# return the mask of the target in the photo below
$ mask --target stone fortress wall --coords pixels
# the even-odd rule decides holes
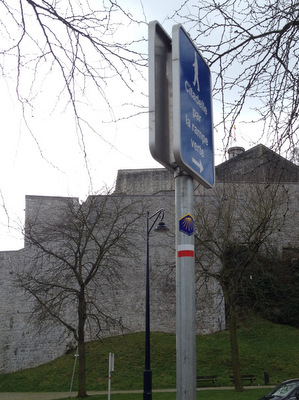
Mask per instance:
[[[0,268],[1,272],[0,289],[0,313],[2,322],[0,326],[0,373],[4,373],[32,367],[49,361],[63,354],[74,345],[73,339],[61,329],[57,328],[39,332],[29,317],[32,304],[30,299],[15,285],[13,270],[25,267],[26,242],[23,250],[0,252]],[[258,175],[258,181],[275,181],[269,162],[269,157],[283,167],[283,184],[289,192],[289,207],[294,217],[280,234],[279,241],[281,247],[298,247],[299,185],[298,167],[274,154],[263,146],[257,146],[254,152],[250,151],[234,154],[234,158],[227,161],[216,168],[216,185],[225,185],[233,181],[240,185],[250,185]],[[123,195],[134,198],[138,197],[144,201],[151,213],[165,207],[165,221],[174,233],[174,179],[171,173],[162,168],[146,170],[119,170],[114,195]],[[175,261],[174,244],[175,238],[170,236],[167,245],[162,246],[154,233],[150,238],[151,274],[151,330],[175,333],[175,267],[162,277],[158,267],[167,259]],[[132,269],[123,278],[126,283],[112,300],[107,292],[107,307],[120,315],[128,332],[144,331],[145,287],[145,241],[141,234],[136,245],[138,256],[132,262]],[[198,290],[196,310],[197,333],[201,334],[215,332],[225,328],[225,312],[221,292],[216,282],[210,282],[208,287]],[[37,209],[46,209],[45,217],[59,218],[59,209],[63,206],[65,198],[45,196],[26,196],[26,219],[35,213]],[[195,196],[200,196],[208,190],[211,197],[215,194],[214,189],[204,189],[195,183]],[[114,331],[115,336],[121,332]],[[282,171],[279,175],[281,180]]]

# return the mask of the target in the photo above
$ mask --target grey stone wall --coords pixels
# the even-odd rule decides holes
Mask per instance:
[[[23,267],[24,263],[23,251],[0,252],[0,271],[1,275],[0,286],[0,313],[1,317],[0,332],[0,373],[9,372],[34,366],[47,362],[61,355],[68,347],[72,340],[60,329],[55,328],[40,332],[33,322],[30,317],[32,308],[32,299],[25,294],[22,290],[18,288],[14,278],[14,269]]]
[[[28,242],[24,249],[17,252],[0,252],[0,268],[3,278],[1,282],[1,303],[0,314],[3,321],[0,331],[0,372],[9,372],[31,367],[44,363],[61,355],[69,348],[74,346],[73,338],[61,328],[54,326],[47,331],[40,331],[30,316],[32,308],[32,300],[21,291],[14,280],[14,271],[26,267],[25,260],[30,258]],[[122,272],[123,284],[111,293],[107,292],[103,300],[106,311],[116,317],[121,319],[125,329],[124,333],[144,331],[145,323],[145,277],[146,215],[144,215],[144,225],[140,220],[137,229],[136,240],[136,255]],[[174,247],[175,239],[172,233],[163,238],[163,242],[156,232],[152,231],[150,235],[151,297],[151,331],[175,332],[175,287],[175,256]],[[197,314],[197,333],[203,333],[214,332],[224,327],[224,310],[221,297],[201,294],[205,301],[198,301]],[[174,191],[163,192],[159,190],[159,183],[146,179],[146,188],[154,187],[158,194],[150,195],[131,194],[128,198],[135,202],[137,198],[146,206],[150,213],[162,208],[166,209],[165,220],[170,228],[170,232],[174,232]],[[37,211],[41,219],[57,218],[57,214],[63,215],[61,208],[66,199],[37,196],[26,196],[26,225]],[[111,329],[110,335],[118,335],[124,332]],[[141,186],[136,185],[135,194]],[[92,335],[88,339],[95,339]],[[161,182],[161,187],[165,185]]]
[[[174,179],[172,174],[165,169],[149,170],[119,170],[114,196],[126,195],[128,202],[139,200],[141,205],[151,213],[161,208],[166,208],[165,220],[171,232],[162,240],[155,232],[151,232],[150,239],[151,287],[151,330],[175,333],[175,241],[174,234],[175,228]],[[26,267],[28,252],[28,243],[25,242],[25,248],[18,251],[0,253],[0,314],[1,318],[0,331],[0,373],[14,371],[35,366],[56,358],[75,345],[72,337],[62,329],[54,326],[45,331],[39,331],[30,316],[33,301],[16,285],[14,271]],[[140,220],[136,230],[135,255],[121,273],[124,284],[117,288],[113,293],[107,292],[104,299],[107,311],[121,318],[127,332],[144,331],[145,319],[145,279],[146,213],[142,224]],[[211,280],[206,286],[198,281],[197,292],[196,318],[197,334],[215,332],[225,328],[225,316],[222,294],[217,282]],[[282,229],[276,234],[275,241],[281,251],[285,248],[298,248],[299,236],[298,231],[299,203],[298,167],[288,164],[291,180],[285,174],[285,182],[280,182],[288,192],[288,215]],[[26,214],[25,227],[29,230],[31,218],[38,214],[40,219],[37,225],[41,235],[43,231],[43,220],[63,218],[63,209],[68,199],[75,204],[79,199],[69,199],[58,197],[26,196]],[[230,160],[229,169],[227,162],[222,165],[224,172],[220,174],[221,166],[217,166],[218,174],[218,182],[215,189],[208,190],[194,182],[195,195],[197,199],[204,198],[206,202],[212,202],[217,194],[217,186],[227,185],[228,177],[233,169],[232,163],[243,155],[237,155],[235,160]],[[253,177],[249,180],[245,179],[240,166],[236,169],[235,184],[248,186],[252,184]],[[110,335],[122,334],[117,330],[111,330]],[[246,159],[242,158],[242,165],[247,168]],[[89,339],[93,339],[92,333]]]

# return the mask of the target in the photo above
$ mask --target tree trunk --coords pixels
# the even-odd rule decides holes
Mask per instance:
[[[86,364],[85,341],[85,332],[86,310],[86,306],[84,288],[82,288],[79,298],[78,311],[78,348],[79,360],[78,383],[78,393],[77,398],[84,398],[88,397],[86,390]]]
[[[241,376],[240,364],[238,344],[237,331],[237,321],[236,312],[233,307],[234,306],[230,305],[229,310],[229,322],[230,340],[231,346],[232,364],[233,376],[234,380],[235,390],[236,392],[240,392],[244,391]]]

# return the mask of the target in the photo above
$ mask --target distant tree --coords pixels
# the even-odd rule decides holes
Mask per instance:
[[[252,184],[240,185],[227,184],[219,185],[213,192],[209,191],[206,195],[199,197],[196,207],[196,215],[197,229],[195,239],[197,254],[196,261],[198,265],[197,272],[200,278],[206,280],[215,279],[219,284],[222,290],[225,302],[227,322],[230,334],[232,361],[232,367],[236,391],[242,391],[243,387],[241,377],[241,373],[237,335],[237,328],[243,297],[242,289],[244,279],[248,279],[248,270],[258,255],[266,249],[270,241],[275,242],[275,236],[284,225],[288,209],[288,200],[287,193],[283,186],[278,185]]]
[[[249,122],[261,121],[264,126],[263,132],[277,149],[287,149],[291,150],[298,145],[299,85],[299,59],[298,54],[299,44],[299,4],[297,0],[246,0],[242,1],[234,0],[219,1],[213,0],[204,0],[199,3],[187,0],[177,12],[177,14],[190,32],[214,73],[214,99],[221,102],[222,118],[216,122],[221,126],[221,133],[224,126],[225,141],[227,145],[233,136],[234,126],[237,120],[242,122],[242,114],[245,107],[255,111],[255,116]]]
[[[299,282],[299,250],[297,249],[287,249],[288,253],[291,250],[293,254],[286,254],[286,248],[282,255],[273,251],[268,254],[264,254],[257,257],[247,270],[246,277],[242,283],[242,302],[241,306],[247,313],[250,309],[264,318],[275,323],[291,325],[295,327],[299,326],[298,306],[299,302],[298,286]]]
[[[114,315],[111,309],[107,311],[107,294],[111,300],[115,290],[123,284],[122,275],[130,264],[127,260],[132,259],[133,243],[137,238],[136,223],[141,214],[141,206],[127,201],[125,197],[112,195],[108,196],[90,196],[82,205],[75,199],[65,199],[55,213],[43,205],[27,218],[25,233],[25,248],[26,260],[24,269],[16,273],[17,283],[35,300],[32,312],[32,317],[39,327],[57,325],[63,327],[71,333],[77,343],[79,359],[79,367],[78,376],[79,380],[78,397],[82,398],[86,397],[85,351],[86,331],[91,332],[91,337],[99,336],[116,328],[123,328],[120,315]],[[135,249],[134,258],[138,257]]]

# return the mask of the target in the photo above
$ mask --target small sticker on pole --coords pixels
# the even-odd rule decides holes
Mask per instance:
[[[193,235],[194,233],[194,219],[191,214],[187,214],[185,215],[179,219],[179,231],[189,236]]]
[[[187,257],[194,257],[194,245],[186,244],[182,245],[178,245],[178,258]]]

